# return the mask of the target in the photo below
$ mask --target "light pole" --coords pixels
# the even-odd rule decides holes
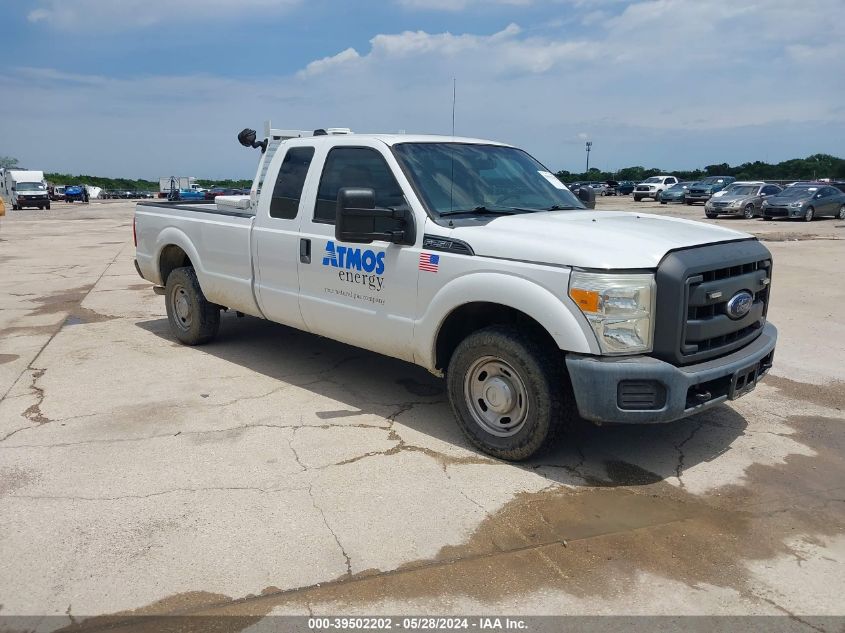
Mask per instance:
[[[590,153],[592,145],[592,141],[586,141],[586,173],[590,172],[589,171],[589,161]]]

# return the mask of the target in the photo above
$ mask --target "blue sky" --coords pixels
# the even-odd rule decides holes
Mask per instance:
[[[2,0],[5,33],[0,43],[5,72],[0,102],[0,155],[12,155],[31,168],[115,176],[155,178],[172,173],[214,178],[251,176],[255,157],[235,144],[236,132],[247,126],[259,129],[268,117],[276,126],[307,129],[344,126],[360,131],[450,132],[452,76],[457,79],[457,133],[519,144],[553,169],[583,170],[585,139],[593,140],[591,165],[611,169],[634,165],[687,169],[717,162],[775,161],[822,152],[845,155],[845,40],[838,32],[845,19],[843,0],[637,0],[225,0]]]

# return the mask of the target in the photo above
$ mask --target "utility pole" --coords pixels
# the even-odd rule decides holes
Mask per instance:
[[[589,170],[589,161],[590,153],[592,145],[592,141],[586,141],[586,171],[588,174]]]

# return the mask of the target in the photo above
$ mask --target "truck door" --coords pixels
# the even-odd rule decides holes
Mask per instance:
[[[335,238],[336,201],[339,189],[346,187],[373,188],[377,207],[407,208],[407,199],[392,170],[398,168],[393,157],[382,153],[383,144],[359,140],[353,145],[340,144],[327,151],[318,183],[301,226],[302,238],[309,241],[312,255],[309,263],[300,263],[300,307],[308,329],[314,333],[406,360],[413,360],[412,344],[418,272],[419,248],[375,241],[370,244],[339,243]]]
[[[299,306],[299,288],[298,269],[302,261],[308,259],[309,253],[303,251],[299,231],[303,216],[308,211],[303,201],[303,192],[317,176],[309,176],[309,169],[316,150],[313,146],[292,146],[287,149],[274,181],[263,183],[264,190],[272,187],[272,196],[260,195],[255,226],[253,230],[254,270],[256,293],[262,313],[270,320],[301,329],[306,329]]]

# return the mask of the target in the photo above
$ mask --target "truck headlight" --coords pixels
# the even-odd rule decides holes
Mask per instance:
[[[654,275],[648,274],[601,273],[574,271],[570,278],[569,294],[584,314],[595,333],[602,353],[612,355],[648,352],[652,350],[655,291]]]

